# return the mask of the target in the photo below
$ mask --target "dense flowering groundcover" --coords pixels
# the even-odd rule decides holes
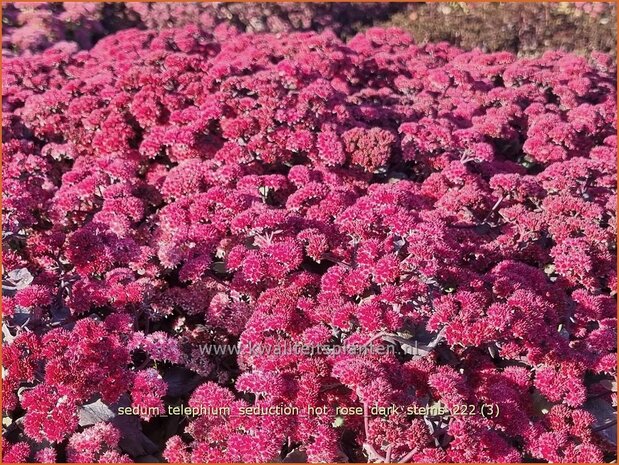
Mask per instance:
[[[464,2],[366,3],[310,3],[160,2],[99,2],[93,3],[71,2],[21,2],[3,4],[3,56],[41,51],[62,40],[74,41],[83,49],[89,49],[102,37],[126,28],[157,29],[199,24],[203,27],[212,27],[221,23],[230,24],[245,32],[270,32],[277,33],[305,30],[321,31],[328,27],[341,38],[348,38],[372,25],[404,27],[419,42],[438,42],[444,40],[467,49],[479,47],[486,51],[511,51],[526,55],[539,54],[546,50],[559,48],[581,52],[604,51],[615,55],[616,32],[615,28],[616,18],[615,3],[607,2],[469,3]]]
[[[511,51],[523,56],[539,55],[546,50],[565,49],[583,54],[593,51],[603,51],[616,57],[616,7],[614,3],[600,2],[533,2],[529,3],[497,2],[442,2],[436,3],[409,4],[405,9],[392,15],[387,22],[378,23],[384,25],[399,26],[410,32],[417,41],[439,42],[444,40],[468,50],[479,46],[485,51]]]
[[[616,76],[614,63],[602,53],[586,58],[555,51],[533,59],[517,59],[510,53],[465,52],[445,44],[417,45],[401,30],[372,28],[345,43],[328,31],[251,35],[223,24],[207,31],[192,25],[158,31],[130,29],[104,37],[89,52],[62,41],[40,53],[3,59],[3,461],[121,462],[134,460],[184,462],[352,461],[393,462],[509,461],[597,462],[614,460],[616,404]],[[288,345],[297,343],[338,347],[360,343],[394,347],[390,353],[206,354],[204,346]],[[398,410],[375,415],[335,416],[336,406],[358,407],[366,413],[375,405],[436,406],[496,406],[499,415],[409,415]],[[230,407],[231,415],[120,415],[121,408]],[[240,416],[242,408],[327,407],[325,415]]]
[[[271,32],[278,33],[296,30],[321,30],[327,27],[340,35],[350,36],[359,29],[374,22],[388,20],[393,14],[417,6],[404,3],[263,3],[207,2],[201,3],[177,2],[173,3],[159,2],[95,2],[21,2],[2,4],[3,14],[3,55],[26,54],[43,50],[62,40],[74,41],[83,49],[90,49],[97,40],[108,34],[131,27],[146,29],[157,29],[184,26],[190,24],[199,24],[203,27],[210,27],[223,22],[234,26],[245,32]]]

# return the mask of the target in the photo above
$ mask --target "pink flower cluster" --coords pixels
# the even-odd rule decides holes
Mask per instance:
[[[283,33],[298,30],[321,30],[328,27],[338,34],[349,35],[364,25],[377,21],[388,19],[391,14],[404,9],[405,4],[389,3],[250,3],[172,3],[158,3],[126,2],[127,12],[137,14],[139,22],[148,28],[159,28],[176,27],[197,24],[208,27],[224,22],[233,25],[243,31],[256,33],[263,32]]]
[[[594,18],[598,18],[603,19],[607,16],[612,7],[612,3],[606,2],[571,2],[567,4],[567,8],[571,8],[580,13],[588,15]]]
[[[84,48],[90,48],[96,40],[103,36],[106,31],[104,24],[104,18],[108,9],[103,3],[73,3],[67,2],[59,3],[35,2],[25,3],[10,3],[2,5],[3,21],[3,55],[17,53],[28,53],[43,50],[60,41],[74,41]]]
[[[66,42],[27,57],[5,58],[3,69],[3,410],[11,422],[4,433],[4,461],[130,461],[162,457],[171,462],[269,462],[290,456],[307,461],[437,462],[611,461],[615,448],[602,412],[615,414],[616,340],[616,79],[614,63],[600,53],[588,59],[555,51],[534,59],[518,59],[508,53],[465,52],[444,44],[418,46],[401,30],[372,28],[344,43],[331,32],[246,35],[225,24],[206,32],[193,25],[156,31],[129,29],[103,38],[88,52]],[[440,403],[450,408],[493,406],[499,415],[413,416],[404,413],[335,417],[336,406],[404,405],[425,408]],[[204,353],[207,345],[278,346],[297,343],[338,347],[359,344],[396,347],[386,353]],[[196,408],[231,408],[231,415],[200,415],[175,421],[145,412],[134,423],[116,413],[119,406],[162,408],[183,404]],[[243,408],[328,407],[326,415],[243,416]]]
[[[214,3],[187,2],[167,3],[129,2],[112,3],[106,2],[89,3],[84,2],[17,2],[3,4],[3,55],[9,55],[42,51],[60,41],[76,42],[82,49],[90,49],[96,41],[108,34],[131,27],[150,29],[160,29],[194,24],[211,31],[219,23],[231,24],[246,32],[269,32],[278,33],[299,30],[321,30],[328,28],[343,36],[351,36],[362,27],[377,21],[387,20],[392,14],[405,8],[405,3],[237,3],[218,2]]]

